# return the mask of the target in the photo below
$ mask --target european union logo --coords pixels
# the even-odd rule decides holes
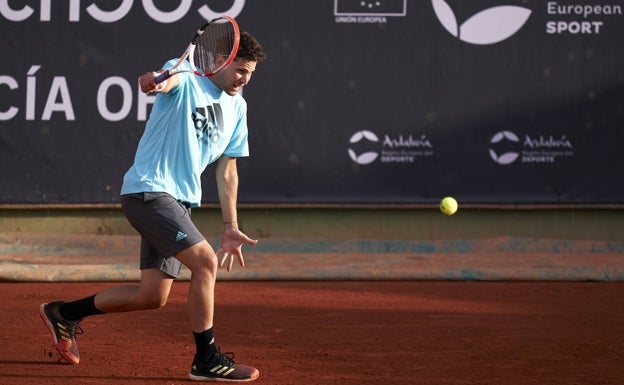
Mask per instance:
[[[402,16],[406,15],[406,0],[335,0],[334,13],[337,16],[342,15],[346,16],[347,15],[392,16]]]

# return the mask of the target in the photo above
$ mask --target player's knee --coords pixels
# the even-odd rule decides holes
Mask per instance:
[[[144,309],[159,309],[165,306],[167,302],[167,296],[163,295],[160,295],[160,293],[151,293],[142,296],[142,304]]]
[[[217,256],[213,253],[205,253],[199,260],[199,268],[206,273],[211,274],[216,274],[218,267],[218,260]]]
[[[175,255],[181,262],[191,270],[193,276],[199,277],[204,276],[215,276],[218,268],[218,259],[213,250],[207,242],[202,242],[202,243],[181,252]]]
[[[156,298],[153,298],[151,302],[149,303],[150,305],[150,309],[158,309],[162,308],[166,305],[167,301],[167,298],[165,297],[160,297]]]
[[[218,260],[217,256],[213,253],[206,253],[197,257],[194,262],[193,266],[189,266],[192,273],[195,277],[210,278],[216,276],[218,268]]]

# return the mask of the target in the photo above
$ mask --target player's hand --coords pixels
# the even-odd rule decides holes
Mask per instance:
[[[159,74],[159,72],[148,72],[143,75],[139,77],[139,82],[141,91],[147,94],[156,93],[162,91],[165,87],[167,81],[162,82],[156,85],[155,79]]]
[[[251,239],[245,234],[236,228],[231,226],[227,226],[224,231],[221,244],[221,248],[217,251],[217,256],[220,261],[219,267],[223,267],[227,260],[227,272],[231,271],[235,257],[238,259],[240,266],[244,268],[244,258],[242,252],[242,245],[245,244],[254,245],[258,243],[258,240]]]

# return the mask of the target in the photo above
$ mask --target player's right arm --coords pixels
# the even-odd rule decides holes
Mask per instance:
[[[156,84],[155,78],[162,72],[148,72],[143,75],[139,77],[139,81],[142,92],[147,94],[154,93],[166,93],[178,86],[179,82],[178,75],[176,74],[173,75],[166,80],[160,83]]]

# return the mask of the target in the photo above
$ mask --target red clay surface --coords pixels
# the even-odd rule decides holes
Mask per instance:
[[[350,385],[404,384],[547,385],[588,385],[623,384],[624,377],[624,283],[530,282],[228,282],[217,283],[216,336],[222,351],[234,351],[238,361],[258,367],[262,375],[254,384],[289,385],[331,384]],[[40,303],[58,299],[74,299],[94,293],[116,283],[2,283],[0,381],[1,385],[84,384],[139,385],[146,384],[194,384],[187,376],[194,349],[185,303],[188,282],[176,282],[168,304],[162,310],[91,317],[82,323],[84,334],[77,337],[82,361],[77,367],[60,363],[51,339],[36,310]]]

